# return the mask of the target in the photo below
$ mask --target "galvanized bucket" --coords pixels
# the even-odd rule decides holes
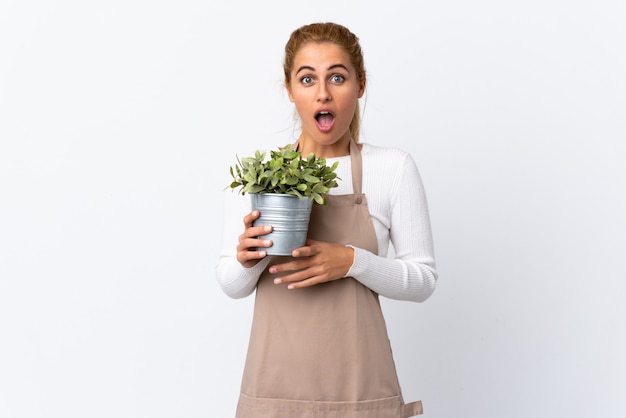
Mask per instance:
[[[273,241],[273,245],[265,249],[269,255],[291,255],[292,250],[305,245],[308,229],[309,220],[313,201],[305,197],[301,198],[295,195],[266,193],[262,194],[250,194],[252,210],[259,210],[261,216],[254,222],[254,226],[270,225],[274,228],[271,233],[258,237],[264,239],[269,239]]]

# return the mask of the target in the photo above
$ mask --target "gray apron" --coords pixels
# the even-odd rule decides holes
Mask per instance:
[[[405,404],[401,394],[386,327],[377,294],[354,279],[349,277],[301,289],[288,290],[286,284],[274,285],[272,274],[265,270],[257,283],[253,322],[236,417],[241,418],[408,418],[422,413],[421,401]],[[354,194],[329,196],[327,205],[313,205],[308,235],[309,239],[353,245],[377,254],[377,240],[365,197],[361,191],[362,175],[361,154],[355,142],[351,140],[350,151]],[[288,261],[291,257],[275,257],[271,264]]]

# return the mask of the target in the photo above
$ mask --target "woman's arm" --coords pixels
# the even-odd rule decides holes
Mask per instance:
[[[377,210],[385,210],[384,217],[389,224],[389,235],[395,254],[393,259],[380,256],[359,248],[355,248],[354,262],[348,274],[381,295],[395,299],[421,302],[427,299],[435,289],[437,277],[431,228],[426,196],[420,175],[411,154],[403,153],[400,163],[386,165],[386,173],[377,172],[368,174],[372,181],[386,181],[389,195],[378,195],[374,193],[367,193],[368,202],[376,199],[389,199],[389,202],[372,201]],[[389,188],[389,181],[393,179]],[[378,190],[384,190],[381,186]]]
[[[250,216],[250,204],[249,197],[234,193],[226,195],[223,204],[222,247],[216,265],[216,280],[226,295],[233,298],[243,298],[253,293],[260,275],[266,267],[271,257],[263,258],[255,264],[251,261],[249,267],[244,267],[237,258],[238,249],[241,245],[242,230],[247,229],[245,218]]]

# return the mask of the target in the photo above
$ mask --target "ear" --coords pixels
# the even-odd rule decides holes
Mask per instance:
[[[361,98],[363,95],[365,91],[366,81],[365,77],[360,83],[359,81],[358,94],[358,98]]]
[[[290,83],[286,81],[284,83],[290,102],[292,102],[293,104],[294,100]]]

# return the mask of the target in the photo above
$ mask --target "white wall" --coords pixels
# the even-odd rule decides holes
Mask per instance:
[[[282,48],[290,32],[302,24],[325,19],[346,24],[361,37],[370,81],[365,109],[363,141],[401,147],[411,152],[419,165],[429,197],[440,280],[436,294],[423,304],[383,300],[405,399],[423,399],[427,417],[622,417],[626,415],[625,268],[626,232],[625,212],[626,68],[626,9],[622,1],[455,1],[237,2],[113,0],[106,2],[8,0],[0,3],[0,416],[4,418],[137,417],[233,417],[248,336],[253,298],[232,300],[223,295],[214,280],[213,267],[219,245],[222,190],[236,152],[286,143],[291,137],[291,107],[281,88]]]

